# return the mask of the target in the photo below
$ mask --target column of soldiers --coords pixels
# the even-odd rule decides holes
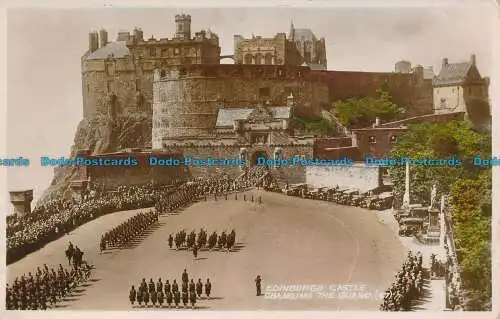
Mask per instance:
[[[85,282],[90,278],[92,266],[85,263],[84,265],[81,260],[71,270],[65,269],[60,263],[58,269],[50,268],[45,264],[42,268],[38,266],[34,276],[31,272],[20,277],[16,277],[12,285],[6,285],[6,306],[7,310],[45,310],[48,308],[54,308],[57,302],[63,301],[65,297],[71,294],[74,290],[79,285]]]
[[[382,305],[380,306],[380,310],[385,311],[407,311],[411,310],[411,302],[422,296],[423,288],[423,277],[422,256],[419,251],[415,256],[409,251],[407,258],[402,267],[402,270],[397,273],[395,280],[390,288],[386,291]]]
[[[109,247],[118,247],[127,244],[132,240],[138,236],[142,234],[152,225],[158,222],[159,218],[159,213],[154,211],[150,211],[145,213],[140,213],[132,217],[126,221],[107,232],[101,237],[100,246],[101,251],[105,250]]]
[[[205,247],[212,251],[216,246],[220,251],[224,248],[230,251],[234,247],[235,243],[235,238],[236,234],[234,228],[228,235],[225,230],[219,235],[214,231],[209,237],[206,230],[203,229],[202,228],[198,234],[193,230],[188,235],[186,231],[182,230],[178,232],[173,236],[169,234],[168,243],[170,248],[172,249],[175,242],[175,248],[178,250],[183,247],[186,247],[188,249],[192,249],[196,259],[198,250],[205,248]]]
[[[175,278],[171,284],[168,279],[164,284],[160,277],[155,284],[151,277],[149,283],[147,283],[144,277],[138,286],[138,290],[136,290],[135,286],[132,286],[129,292],[129,300],[134,307],[136,301],[140,307],[148,307],[151,305],[154,307],[162,307],[165,303],[169,308],[173,306],[179,308],[182,302],[183,307],[187,308],[190,303],[192,308],[195,309],[196,301],[202,299],[203,289],[205,292],[206,298],[210,299],[212,285],[209,279],[207,279],[204,285],[200,277],[196,283],[195,283],[193,279],[190,280],[185,268],[182,277],[181,290]]]

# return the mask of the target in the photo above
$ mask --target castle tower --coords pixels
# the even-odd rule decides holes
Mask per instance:
[[[99,36],[100,46],[101,48],[106,46],[108,42],[108,34],[106,30],[105,29],[101,29],[99,32]]]
[[[99,36],[97,32],[95,31],[93,31],[89,33],[89,52],[91,53],[95,51],[99,48]]]
[[[175,38],[179,39],[190,40],[191,38],[191,17],[192,16],[183,14],[181,15],[175,15],[176,31]]]
[[[208,76],[201,76],[200,72],[194,70],[190,71],[174,68],[161,72],[160,70],[155,71],[153,86],[152,145],[152,149],[161,149],[165,145],[170,145],[177,142],[184,137],[196,137],[207,135],[216,125],[217,116],[220,101],[219,92],[209,88],[218,87],[221,85],[220,79]],[[193,99],[192,96],[204,96],[204,99]],[[188,95],[184,92],[190,92]]]
[[[10,196],[10,201],[14,207],[15,213],[21,216],[28,215],[31,211],[31,203],[33,199],[33,190],[23,190],[21,191],[11,191],[9,192]]]
[[[134,39],[136,43],[144,40],[143,35],[143,30],[136,27],[135,27],[133,31]]]
[[[294,39],[294,32],[295,28],[294,27],[293,20],[291,20],[289,35],[289,37],[288,35],[290,41],[293,41]]]

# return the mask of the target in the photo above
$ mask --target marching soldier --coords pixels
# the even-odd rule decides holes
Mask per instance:
[[[173,243],[173,239],[172,234],[170,234],[168,240],[169,248],[172,249]]]
[[[155,292],[155,285],[151,277],[150,280],[148,287],[148,292],[151,294],[154,290]]]
[[[196,284],[196,292],[198,296],[198,298],[200,298],[202,294],[203,290],[203,284],[201,280],[201,278],[199,278],[198,282]]]
[[[157,283],[156,290],[158,292],[163,292],[163,284],[161,280],[161,278],[159,278]]]
[[[171,292],[171,286],[168,279],[167,279],[165,284],[164,287],[165,294],[168,294],[166,293]]]
[[[186,269],[184,269],[184,272],[182,274],[182,281],[188,283],[189,279],[188,281],[188,275]]]
[[[198,250],[196,243],[193,247],[193,254],[195,259],[197,258]]]
[[[192,278],[189,284],[189,292],[195,292],[195,284]]]
[[[137,293],[134,286],[132,284],[132,287],[129,293],[129,299],[131,303],[131,304],[133,307],[136,300],[136,297]]]
[[[212,289],[212,285],[209,279],[207,277],[207,280],[205,284],[205,293],[207,297],[207,299],[210,299],[211,289]]]
[[[182,285],[182,291],[183,293],[188,291],[188,282],[183,282]]]
[[[260,296],[261,294],[261,279],[260,275],[258,275],[255,280],[256,286],[256,292],[257,290],[256,296]]]

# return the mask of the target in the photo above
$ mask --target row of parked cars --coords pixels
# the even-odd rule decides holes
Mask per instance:
[[[399,209],[394,211],[394,216],[399,225],[399,236],[417,236],[422,241],[426,243],[434,243],[439,241],[440,234],[439,219],[439,210],[434,210],[419,204],[413,204],[406,208]]]
[[[307,184],[303,183],[304,184],[297,184],[289,185],[282,190],[282,192],[289,196],[296,196],[304,198],[334,202],[343,205],[353,206],[376,210],[380,210],[391,209],[393,202],[393,197],[392,192],[384,192],[376,194],[376,191],[371,191],[363,192],[357,189],[343,188],[338,186],[333,188],[326,187],[318,188],[309,188]]]

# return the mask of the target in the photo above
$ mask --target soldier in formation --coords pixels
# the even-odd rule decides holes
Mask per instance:
[[[196,259],[199,250],[204,249],[213,250],[216,246],[219,250],[226,249],[229,251],[234,247],[236,234],[234,229],[228,234],[224,231],[219,235],[214,231],[209,237],[206,230],[201,229],[197,235],[194,230],[189,233],[189,236],[185,230],[178,231],[174,236],[170,235],[168,240],[170,249],[172,246],[170,243],[172,239],[175,243],[176,250],[178,250],[184,247],[188,249],[193,249],[193,253]]]
[[[151,277],[148,283],[144,277],[136,290],[135,285],[132,286],[129,292],[129,301],[133,307],[137,301],[139,307],[163,307],[164,302],[168,308],[174,307],[179,308],[181,303],[186,309],[190,303],[192,309],[194,309],[198,300],[202,298],[203,290],[203,286],[205,290],[206,299],[210,299],[212,286],[210,281],[208,278],[204,286],[200,277],[196,283],[195,283],[193,279],[189,280],[189,276],[185,268],[181,276],[182,286],[180,290],[176,280],[174,279],[171,285],[168,279],[163,283],[160,277],[155,285]]]
[[[158,223],[159,218],[159,214],[154,211],[150,211],[146,213],[140,213],[132,217],[126,221],[104,234],[101,238],[100,244],[101,252],[109,247],[119,247],[123,245],[127,244],[141,234],[155,223]]]
[[[6,306],[7,310],[47,310],[49,307],[54,308],[56,304],[72,293],[77,286],[87,281],[90,277],[92,267],[86,264],[77,268],[66,269],[60,264],[57,269],[49,268],[46,264],[42,267],[38,267],[34,274],[30,273],[16,278],[12,284],[6,286]]]
[[[422,256],[419,251],[415,256],[410,251],[401,269],[395,276],[395,280],[390,288],[386,290],[383,303],[381,304],[380,309],[384,311],[411,311],[411,302],[421,297],[423,290],[423,277]]]

